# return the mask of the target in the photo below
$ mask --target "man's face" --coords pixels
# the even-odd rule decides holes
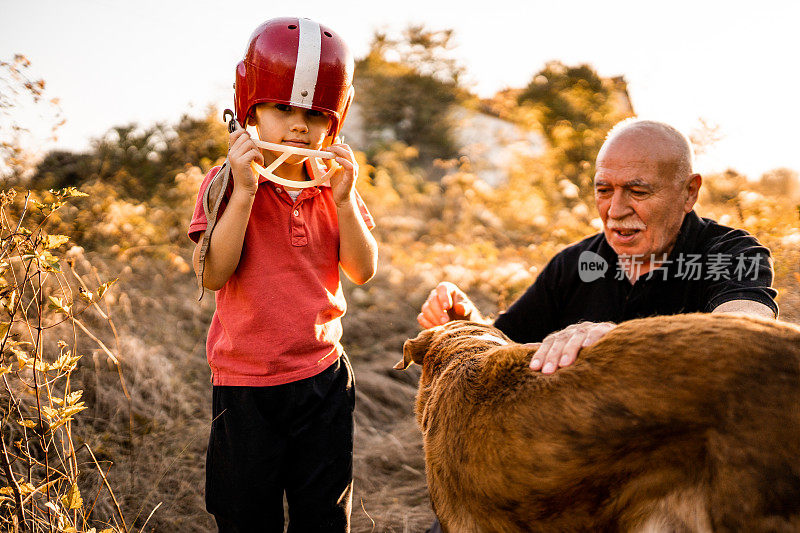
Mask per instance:
[[[645,263],[642,274],[650,269],[648,263],[652,253],[658,259],[671,250],[675,242],[685,214],[690,212],[696,200],[701,177],[697,175],[680,178],[676,177],[677,164],[664,157],[664,151],[628,136],[612,140],[601,151],[597,159],[595,181],[595,199],[604,228],[604,234],[610,245],[619,256],[634,256]]]

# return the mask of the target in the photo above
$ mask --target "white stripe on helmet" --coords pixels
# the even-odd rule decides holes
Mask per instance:
[[[292,105],[305,108],[311,108],[319,70],[321,51],[321,30],[319,24],[306,18],[299,18],[299,40],[296,65],[290,101]]]

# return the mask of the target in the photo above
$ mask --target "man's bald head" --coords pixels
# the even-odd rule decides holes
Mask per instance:
[[[649,120],[633,119],[627,119],[618,123],[610,130],[598,155],[598,160],[624,146],[625,150],[640,162],[656,163],[659,168],[659,173],[663,176],[682,181],[692,175],[693,159],[693,153],[689,140],[679,131],[666,123]]]

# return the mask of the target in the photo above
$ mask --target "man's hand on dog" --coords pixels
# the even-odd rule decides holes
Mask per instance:
[[[452,320],[472,320],[481,321],[480,315],[474,305],[469,299],[464,292],[451,282],[441,282],[436,288],[432,290],[417,317],[418,323],[425,329],[444,324]]]
[[[605,322],[601,323],[587,322],[582,322],[571,325],[564,329],[550,334],[543,341],[533,356],[529,366],[534,371],[541,369],[542,373],[551,374],[559,368],[571,365],[575,360],[580,349],[595,343],[607,333],[616,327],[616,324]]]

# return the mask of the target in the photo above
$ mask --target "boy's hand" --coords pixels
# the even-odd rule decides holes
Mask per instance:
[[[330,180],[334,201],[338,207],[350,201],[357,177],[358,173],[358,166],[353,152],[349,145],[342,143],[332,145],[327,149],[336,155],[335,161],[342,167],[336,170]]]
[[[463,319],[470,320],[475,307],[464,292],[452,282],[441,282],[436,288],[432,290],[417,317],[419,325],[425,329],[445,324],[451,320]]]
[[[230,136],[228,158],[230,162],[234,183],[234,192],[239,191],[255,196],[258,186],[258,180],[250,165],[254,161],[262,165],[265,163],[262,155],[246,130],[242,128],[237,128]]]

